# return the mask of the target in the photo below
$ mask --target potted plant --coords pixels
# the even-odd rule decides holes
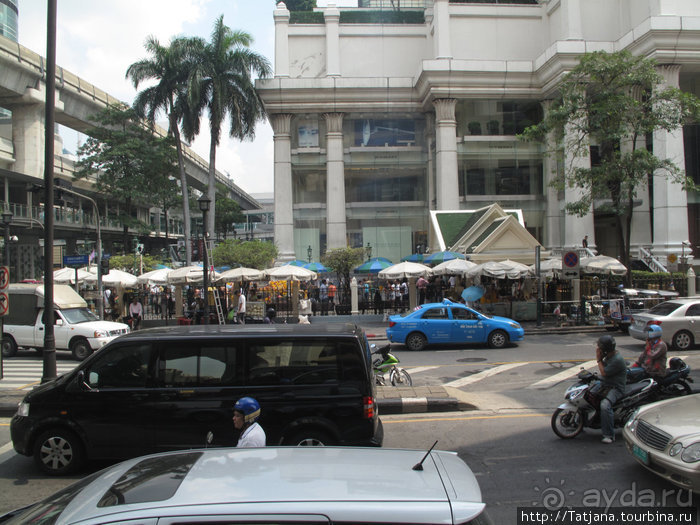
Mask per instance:
[[[489,135],[499,135],[499,126],[500,124],[498,120],[491,120],[487,122],[487,130]]]
[[[481,135],[481,125],[479,121],[472,121],[468,123],[468,128],[471,135]]]

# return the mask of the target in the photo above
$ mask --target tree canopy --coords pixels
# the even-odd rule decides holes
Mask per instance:
[[[312,11],[316,6],[316,0],[276,0],[276,5],[282,1],[283,1],[289,11]]]
[[[673,131],[698,118],[700,106],[695,96],[666,85],[653,60],[634,56],[625,51],[615,53],[595,52],[584,55],[577,66],[565,75],[558,89],[559,95],[548,108],[542,122],[525,130],[522,138],[547,142],[548,137],[554,137],[555,146],[549,151],[553,155],[563,155],[569,160],[551,183],[559,189],[577,188],[582,196],[576,201],[567,203],[565,209],[568,214],[583,216],[592,211],[592,207],[615,216],[617,237],[623,264],[629,267],[631,229],[634,201],[639,192],[647,187],[651,175],[666,177],[668,184],[680,184],[685,189],[694,189],[695,185],[672,160],[655,156],[646,141],[657,131]],[[582,167],[574,160],[591,154],[592,147],[597,150],[596,160],[588,167]]]
[[[327,267],[336,273],[338,280],[342,283],[343,297],[349,297],[350,291],[350,274],[354,268],[364,260],[366,252],[364,248],[351,248],[348,247],[330,250],[322,257],[321,262]]]
[[[245,215],[242,213],[240,205],[232,199],[225,197],[217,196],[217,205],[215,211],[215,227],[217,234],[222,234],[223,238],[226,239],[229,232],[235,231],[235,224],[240,223],[245,221]]]
[[[233,240],[227,239],[216,246],[213,251],[214,266],[222,266],[226,265],[234,267],[240,266],[262,270],[271,267],[278,254],[277,246],[271,242],[255,240],[251,241]]]

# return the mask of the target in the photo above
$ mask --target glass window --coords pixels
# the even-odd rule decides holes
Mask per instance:
[[[468,309],[462,308],[452,308],[452,314],[454,319],[461,320],[472,320],[476,319],[476,315]]]
[[[354,146],[367,146],[371,147],[392,146],[416,146],[416,125],[414,120],[408,119],[363,119],[354,121]]]
[[[316,340],[273,341],[254,344],[249,347],[249,383],[255,385],[300,384],[318,384],[338,380],[338,349],[336,341]]]
[[[148,375],[148,366],[151,355],[151,345],[147,343],[142,344],[126,345],[115,348],[101,356],[88,369],[86,374],[88,386],[98,388],[129,388],[146,387]]]
[[[690,306],[686,312],[686,316],[690,317],[691,316],[700,316],[700,304],[694,304]]]
[[[422,319],[449,319],[448,314],[447,308],[442,307],[440,308],[432,308],[423,313]]]
[[[163,350],[159,366],[159,383],[166,387],[205,386],[230,386],[243,384],[243,369],[240,365],[236,348],[215,343],[199,345],[189,344],[170,346]]]

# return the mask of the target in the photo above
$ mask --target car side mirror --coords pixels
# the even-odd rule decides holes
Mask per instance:
[[[55,326],[63,326],[63,320],[59,318],[55,320]]]

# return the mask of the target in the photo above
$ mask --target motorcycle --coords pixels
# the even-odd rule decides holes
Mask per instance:
[[[603,397],[596,393],[599,377],[595,374],[582,369],[578,374],[578,382],[568,388],[565,394],[566,401],[554,411],[551,421],[551,426],[555,434],[563,439],[571,439],[581,433],[584,427],[596,429],[601,429],[600,409],[600,402]],[[621,428],[639,405],[653,401],[656,390],[656,383],[651,377],[626,386],[624,395],[613,405],[615,428]]]
[[[392,386],[412,386],[412,379],[406,370],[397,366],[399,359],[389,352],[392,345],[388,344],[378,349],[375,345],[371,345],[372,351],[372,355],[376,355],[380,356],[373,360],[373,368],[375,376],[376,384],[382,386],[386,386],[386,375],[388,372],[389,380]]]
[[[656,382],[656,399],[660,400],[692,394],[692,390],[688,382],[692,383],[693,379],[689,376],[691,369],[681,358],[675,357],[670,360],[669,366],[664,377],[653,377]],[[627,369],[627,384],[633,384],[639,382],[640,380],[652,377],[641,367],[634,366]]]

